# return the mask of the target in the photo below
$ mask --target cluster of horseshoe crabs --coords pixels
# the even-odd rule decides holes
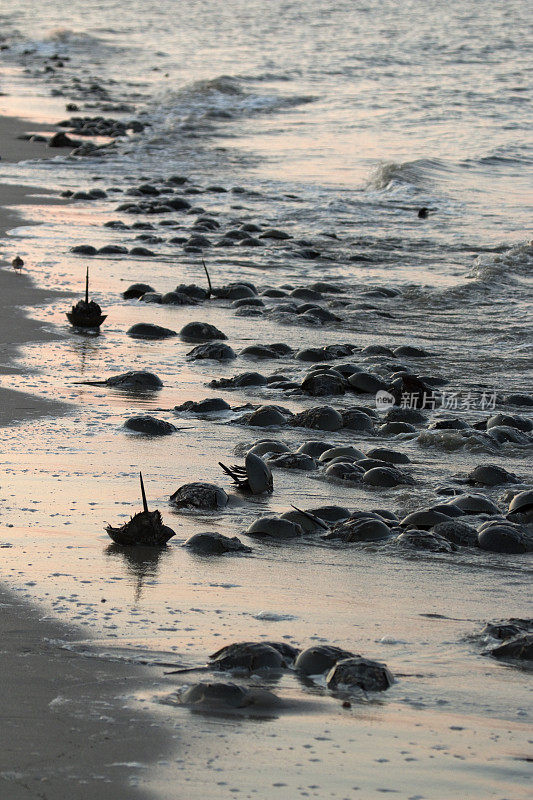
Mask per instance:
[[[203,666],[176,670],[167,674],[185,674],[197,671],[209,671],[243,677],[261,675],[265,676],[280,674],[284,672],[292,674],[305,686],[325,687],[333,696],[344,700],[344,705],[349,706],[346,698],[354,694],[365,698],[368,692],[380,692],[389,689],[396,681],[386,665],[332,645],[313,646],[302,651],[284,642],[268,641],[263,642],[240,642],[225,646],[211,655],[208,664]],[[190,707],[210,711],[225,709],[240,709],[261,706],[275,711],[283,707],[283,702],[271,691],[262,690],[256,695],[257,683],[250,687],[218,681],[197,683],[183,686],[178,693],[178,701]]]

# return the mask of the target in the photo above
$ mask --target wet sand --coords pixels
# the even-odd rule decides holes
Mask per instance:
[[[146,670],[139,666],[85,659],[60,647],[55,640],[71,640],[78,637],[76,630],[43,618],[42,612],[18,601],[3,590],[0,594],[0,635],[2,642],[2,679],[0,693],[1,714],[0,755],[0,796],[10,800],[69,797],[75,800],[87,800],[96,796],[97,791],[105,791],[115,798],[145,798],[147,793],[130,782],[137,773],[141,782],[150,762],[165,753],[168,739],[162,730],[152,726],[148,716],[137,710],[128,710],[122,697],[133,693],[147,678]]]
[[[3,251],[4,258],[0,263],[0,375],[4,375],[0,389],[0,426],[48,414],[55,414],[66,408],[65,404],[52,402],[48,399],[35,397],[9,388],[9,374],[19,373],[23,370],[16,362],[20,346],[32,342],[48,342],[59,339],[58,335],[52,332],[42,323],[31,318],[23,308],[32,305],[45,304],[47,300],[59,297],[62,293],[44,291],[34,286],[28,272],[30,265],[21,272],[15,272],[11,266],[11,260],[16,254],[15,250],[8,252],[4,246]],[[14,209],[17,203],[30,203],[31,198],[27,189],[0,184],[0,205],[9,202],[10,207],[0,207],[0,237],[5,236],[5,232],[17,224],[18,218]],[[38,203],[47,202],[46,199],[40,198]]]
[[[152,726],[147,715],[126,709],[122,695],[134,692],[147,678],[146,670],[139,666],[89,660],[65,650],[56,642],[80,638],[76,630],[43,618],[43,612],[0,589],[0,632],[2,655],[0,761],[0,796],[14,800],[68,796],[76,800],[84,800],[95,797],[96,787],[102,785],[116,798],[147,797],[146,792],[131,785],[132,775],[146,773],[146,766],[168,748],[168,736]],[[48,342],[60,338],[20,308],[46,303],[67,293],[37,289],[30,277],[31,265],[16,273],[9,264],[16,251],[4,247],[0,271],[0,336],[1,348],[0,427],[70,410],[73,406],[9,389],[9,374],[25,372],[16,362],[19,346],[31,342]],[[16,205],[59,203],[59,198],[39,195],[27,187],[0,184],[0,237],[19,223]],[[43,145],[30,145],[15,138],[28,128],[28,124],[12,118],[0,119],[1,158],[15,161],[47,155]]]

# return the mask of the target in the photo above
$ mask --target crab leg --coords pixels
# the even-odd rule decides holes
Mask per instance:
[[[220,462],[218,462],[219,464],[226,473],[240,486],[242,486],[245,482],[245,481],[229,468]]]

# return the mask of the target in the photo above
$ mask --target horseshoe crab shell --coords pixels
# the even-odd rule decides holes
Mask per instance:
[[[222,468],[234,481],[240,490],[249,492],[253,494],[272,493],[273,489],[273,479],[271,470],[265,462],[258,456],[253,453],[248,452],[245,458],[245,463],[244,468],[234,464],[230,469],[219,461],[219,464]]]
[[[339,660],[331,669],[326,678],[326,682],[329,689],[357,687],[366,691],[384,691],[394,684],[393,675],[385,665],[378,662],[358,656]]]
[[[320,406],[308,409],[293,416],[290,421],[291,426],[331,431],[335,431],[341,429],[343,425],[342,417],[339,412],[329,406]]]
[[[510,482],[516,481],[516,476],[509,472],[503,468],[493,464],[477,465],[467,476],[466,481],[469,483],[490,487]]]
[[[143,504],[143,511],[136,514],[127,522],[120,527],[106,526],[106,530],[111,539],[118,545],[127,546],[139,545],[144,546],[165,546],[169,539],[176,535],[172,529],[164,525],[159,510],[149,512],[146,498],[142,476],[140,472],[140,481]]]
[[[509,515],[521,514],[528,516],[533,516],[533,490],[526,490],[514,496],[509,505]]]
[[[99,328],[108,316],[101,313],[101,307],[94,301],[90,301],[80,300],[66,315],[70,323],[75,327],[88,328]]]
[[[246,531],[246,535],[260,537],[269,537],[272,539],[283,540],[295,538],[303,535],[304,531],[301,525],[283,517],[269,516],[259,518],[252,523]]]
[[[180,486],[170,498],[170,502],[178,508],[183,508],[207,510],[216,510],[224,508],[227,504],[228,500],[228,496],[223,489],[213,484],[197,482],[187,484]]]
[[[120,527],[106,526],[106,530],[111,539],[118,545],[127,546],[137,545],[148,546],[164,546],[175,534],[173,530],[163,524],[162,517],[158,509],[152,512],[146,511],[139,512],[132,517],[127,523]]]
[[[198,554],[207,555],[220,555],[231,552],[251,552],[251,548],[245,545],[236,537],[228,537],[216,532],[205,532],[192,535],[183,545]]]
[[[389,528],[381,518],[377,515],[369,512],[368,516],[357,519],[349,519],[335,524],[329,533],[321,538],[332,539],[338,538],[346,542],[359,542],[378,541],[390,538],[392,534]]]
[[[259,687],[246,688],[232,683],[199,683],[187,687],[178,694],[178,701],[184,705],[200,710],[205,713],[238,713],[250,707],[254,710],[260,711],[262,716],[266,713],[275,710],[282,706],[282,702],[274,693]]]
[[[287,662],[280,651],[275,647],[262,643],[244,642],[230,645],[221,649],[210,657],[210,667],[217,670],[245,669],[251,671],[263,669],[283,669],[288,666]]]
[[[356,657],[354,653],[335,646],[327,645],[320,645],[310,647],[299,654],[295,662],[295,671],[306,676],[321,674],[330,670],[339,660]]]
[[[393,542],[394,543],[406,548],[424,550],[441,553],[448,553],[457,550],[457,546],[442,536],[435,533],[421,530],[413,529],[399,535]]]
[[[501,644],[489,650],[489,654],[493,657],[498,658],[520,660],[533,661],[533,633],[529,632],[524,632],[506,640]]]
[[[89,270],[87,267],[86,275],[85,298],[77,303],[66,315],[70,323],[75,327],[88,328],[99,328],[107,316],[101,313],[101,307],[95,301],[89,301]]]

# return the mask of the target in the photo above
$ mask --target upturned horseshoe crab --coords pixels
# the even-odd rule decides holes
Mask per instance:
[[[87,267],[86,275],[85,296],[84,300],[80,300],[66,315],[70,323],[75,327],[88,328],[99,328],[108,315],[102,315],[102,310],[98,303],[94,301],[89,301],[89,268]]]
[[[143,511],[137,513],[130,520],[120,527],[113,527],[108,524],[106,530],[111,539],[118,545],[127,546],[133,546],[138,545],[160,547],[165,546],[169,539],[176,535],[172,529],[164,525],[159,510],[149,511],[143,482],[142,473],[139,473],[143,507]]]
[[[273,478],[271,470],[259,456],[249,452],[246,456],[244,466],[234,465],[230,468],[219,462],[221,467],[233,480],[236,484],[238,489],[242,491],[254,494],[272,493],[273,489]]]

